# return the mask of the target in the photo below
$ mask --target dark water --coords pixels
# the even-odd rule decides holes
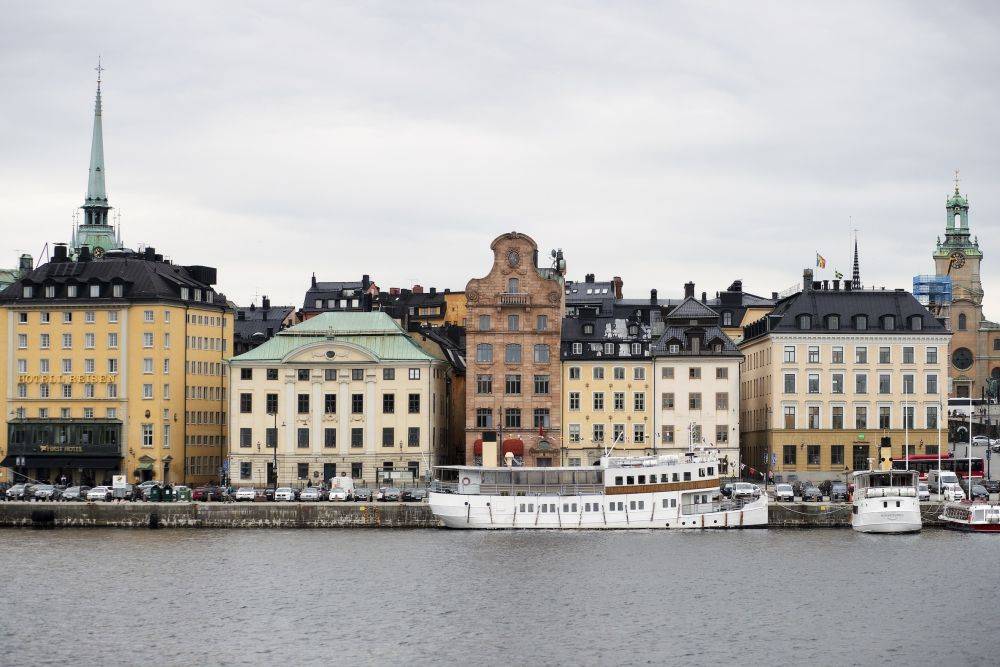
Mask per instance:
[[[935,530],[912,536],[867,536],[848,530],[712,532],[523,532],[197,530],[0,530],[0,593],[0,663],[7,665],[72,664],[256,665],[457,664],[636,664],[843,665],[995,665],[1000,663],[1000,536],[975,536]]]

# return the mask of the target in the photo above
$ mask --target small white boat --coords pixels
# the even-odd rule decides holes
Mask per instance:
[[[939,518],[944,522],[944,526],[951,529],[972,532],[995,533],[1000,534],[1000,505],[991,503],[977,502],[952,502],[946,503]]]
[[[854,488],[852,498],[852,527],[859,532],[874,533],[909,533],[921,531],[922,521],[917,487],[919,475],[918,471],[894,470],[883,471],[859,471],[852,474]]]
[[[438,478],[428,496],[430,508],[446,527],[465,529],[639,529],[662,528],[736,528],[766,525],[768,520],[768,498],[757,485],[735,484],[734,498],[721,497],[719,485],[719,462],[714,453],[689,453],[684,456],[604,457],[595,467],[510,467],[444,466],[435,468]]]

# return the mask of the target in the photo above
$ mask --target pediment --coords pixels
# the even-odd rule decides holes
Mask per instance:
[[[297,349],[283,359],[283,363],[302,362],[316,363],[321,362],[369,362],[378,361],[376,355],[364,347],[340,341],[331,340],[317,343]]]

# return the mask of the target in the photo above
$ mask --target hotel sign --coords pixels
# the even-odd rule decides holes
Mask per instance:
[[[46,375],[19,375],[17,382],[25,384],[73,384],[77,383],[82,384],[108,384],[117,382],[118,376],[114,375],[80,374],[50,374]]]

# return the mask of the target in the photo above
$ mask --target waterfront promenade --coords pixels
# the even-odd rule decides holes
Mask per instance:
[[[373,503],[273,503],[180,502],[168,503],[134,502],[118,503],[0,502],[0,527],[28,527],[47,528],[70,527],[179,528],[439,528],[440,524],[426,503],[377,502]],[[850,528],[851,505],[843,503],[770,503],[768,528]],[[922,503],[924,527],[939,526],[940,503]]]

